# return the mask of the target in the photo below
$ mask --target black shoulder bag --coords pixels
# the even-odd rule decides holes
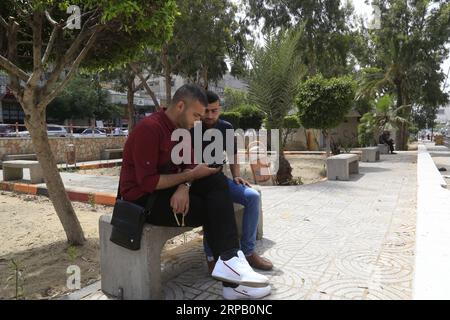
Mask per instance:
[[[143,207],[132,202],[123,200],[120,194],[120,180],[119,184],[117,196],[113,211],[112,220],[111,218],[112,231],[110,241],[118,245],[131,250],[139,250],[140,248],[143,229],[146,219],[146,217],[150,212],[156,197],[155,193],[150,194],[145,207]]]

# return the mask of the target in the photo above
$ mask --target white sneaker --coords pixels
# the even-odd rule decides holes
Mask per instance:
[[[265,297],[271,293],[271,286],[269,285],[262,287],[252,287],[241,285],[235,288],[227,287],[223,287],[223,295],[224,299],[228,300],[249,299],[259,299]]]
[[[238,251],[238,257],[234,257],[224,262],[220,257],[217,262],[212,273],[212,277],[218,280],[253,287],[266,287],[269,281],[267,277],[254,271],[248,263],[242,251]]]

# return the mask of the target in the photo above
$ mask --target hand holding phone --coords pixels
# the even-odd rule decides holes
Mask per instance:
[[[211,164],[208,164],[208,167],[213,168],[218,168],[223,167],[226,162],[225,158],[223,161],[223,163],[219,164],[215,163]]]

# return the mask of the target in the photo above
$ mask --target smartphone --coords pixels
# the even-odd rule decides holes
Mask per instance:
[[[222,164],[212,163],[214,164],[209,164],[208,167],[212,168],[216,168],[223,167],[226,162],[226,159],[224,159]]]
[[[208,167],[211,168],[216,168],[223,167],[223,164],[219,164],[213,163],[215,164],[209,164]]]

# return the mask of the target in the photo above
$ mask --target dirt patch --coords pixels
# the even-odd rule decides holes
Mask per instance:
[[[76,171],[74,172],[81,174],[95,175],[106,176],[119,176],[121,167],[120,166],[116,166],[116,167],[105,168],[93,169],[84,169]]]
[[[17,294],[19,299],[46,299],[55,298],[72,290],[67,289],[66,282],[68,277],[67,268],[72,265],[80,266],[81,276],[81,288],[100,279],[98,221],[100,215],[112,213],[112,207],[98,205],[94,208],[88,204],[74,202],[73,205],[82,226],[87,240],[86,244],[80,247],[69,246],[66,241],[65,234],[59,220],[49,199],[41,196],[22,195],[9,192],[0,192],[0,299],[15,299]],[[200,229],[195,229],[168,241],[164,250],[166,252],[199,237]]]
[[[289,155],[285,157],[290,163],[293,169],[292,174],[295,178],[299,176],[304,184],[309,184],[321,181],[326,177],[326,165],[325,161],[326,157],[322,155],[309,155],[305,156]]]
[[[305,185],[321,181],[326,174],[325,171],[325,157],[320,155],[287,155],[286,157],[293,169],[292,172],[294,179],[300,177]],[[110,168],[90,169],[77,171],[76,173],[93,175],[112,176],[119,176],[120,171],[120,167],[112,167]],[[241,177],[253,183],[253,176],[249,165],[241,165]],[[228,170],[226,170],[226,174],[229,175]]]

